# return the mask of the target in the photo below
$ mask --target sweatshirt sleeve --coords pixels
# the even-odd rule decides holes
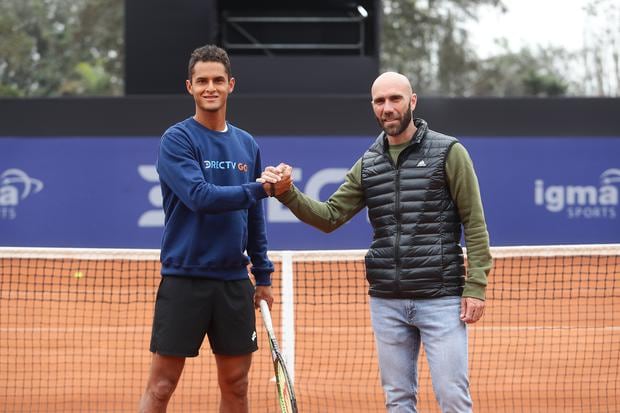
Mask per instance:
[[[330,197],[326,202],[317,201],[304,194],[295,187],[283,194],[278,196],[278,200],[288,207],[298,219],[306,223],[313,226],[322,231],[327,232],[332,232],[350,219],[365,206],[364,194],[361,184],[361,160],[360,158],[347,174],[344,182]]]
[[[160,179],[170,188],[188,208],[195,212],[212,213],[217,213],[250,208],[267,195],[261,183],[253,182],[237,186],[219,186],[205,181],[200,165],[194,154],[190,145],[180,132],[168,131],[161,139],[157,168]]]
[[[490,252],[489,239],[478,182],[472,161],[465,147],[459,143],[455,143],[448,154],[445,167],[447,179],[451,194],[457,206],[458,212],[464,228],[465,243],[467,248],[467,276],[463,296],[484,299],[487,282],[487,278],[492,266],[492,260]]]
[[[247,251],[252,263],[251,271],[255,278],[256,286],[266,286],[271,285],[271,274],[274,270],[274,266],[267,256],[268,249],[268,245],[266,233],[266,224],[264,212],[264,205],[263,201],[258,201],[248,212],[248,236]],[[253,179],[259,178],[262,171],[260,151],[257,151],[255,163],[255,170],[253,175]]]

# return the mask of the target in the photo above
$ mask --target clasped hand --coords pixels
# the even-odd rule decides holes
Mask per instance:
[[[293,182],[292,177],[292,167],[284,163],[280,163],[277,167],[271,166],[266,167],[259,178],[255,181],[262,183],[266,192],[272,196],[278,196],[290,190]]]

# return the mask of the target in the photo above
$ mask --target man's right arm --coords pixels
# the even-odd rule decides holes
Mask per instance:
[[[317,201],[302,193],[299,189],[294,186],[288,191],[281,195],[277,196],[278,200],[288,207],[298,219],[325,232],[332,232],[350,219],[365,206],[364,194],[361,182],[361,158],[351,169],[347,174],[345,178],[345,182],[334,192],[326,202]]]

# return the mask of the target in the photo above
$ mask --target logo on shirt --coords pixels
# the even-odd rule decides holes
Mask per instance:
[[[581,218],[588,219],[604,218],[609,219],[615,219],[617,215],[617,209],[619,201],[619,192],[616,186],[620,181],[620,168],[609,168],[600,175],[600,182],[598,186],[592,185],[555,185],[545,186],[545,182],[541,179],[535,180],[534,187],[535,205],[544,206],[549,211],[555,213],[565,211],[569,219]]]
[[[225,161],[215,160],[204,160],[203,163],[205,169],[210,169],[233,170],[237,170],[243,172],[248,172],[248,166],[246,163],[224,160]]]
[[[43,182],[27,175],[27,173],[19,169],[12,168],[3,172],[0,176],[0,219],[15,219],[17,216],[16,209],[19,203],[23,201],[28,197],[41,191],[44,187]]]

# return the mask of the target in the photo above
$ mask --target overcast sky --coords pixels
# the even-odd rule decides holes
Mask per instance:
[[[586,15],[583,9],[589,0],[502,0],[508,9],[507,13],[501,13],[490,7],[481,8],[479,21],[471,26],[471,39],[480,57],[487,57],[496,53],[498,49],[494,43],[495,39],[504,37],[508,39],[511,50],[518,51],[523,45],[560,46],[570,50],[575,50],[581,48],[583,44],[583,34]]]

